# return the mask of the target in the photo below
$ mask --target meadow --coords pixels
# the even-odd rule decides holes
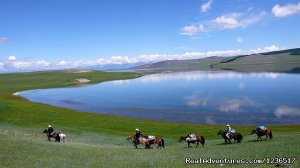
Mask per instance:
[[[144,75],[139,73],[89,71],[81,73],[74,71],[49,71],[47,72],[40,72],[9,74],[0,74],[0,167],[118,167],[189,167],[202,166],[213,167],[217,166],[228,167],[274,167],[276,164],[200,164],[186,164],[184,159],[188,157],[196,159],[200,158],[229,159],[260,159],[274,157],[296,158],[293,167],[299,167],[300,146],[299,142],[300,134],[300,125],[276,126],[268,126],[273,130],[274,138],[266,141],[256,142],[256,136],[249,134],[250,130],[256,126],[235,126],[233,127],[244,135],[243,143],[237,144],[223,145],[223,140],[216,135],[217,131],[225,127],[221,125],[213,125],[167,122],[156,121],[87,113],[31,102],[12,94],[20,91],[34,89],[60,87],[67,87],[79,85],[75,80],[80,79],[89,79],[91,84],[111,80],[115,80],[135,78]],[[166,149],[145,150],[141,145],[139,149],[135,149],[131,143],[126,140],[127,136],[134,134],[134,128],[140,128],[144,134],[160,136],[165,139]],[[190,132],[206,136],[205,148],[194,146],[188,149],[186,143],[177,143],[179,136],[184,135]],[[63,131],[68,136],[65,143],[48,142],[42,132],[51,123],[54,129]],[[285,164],[281,166],[289,166]]]

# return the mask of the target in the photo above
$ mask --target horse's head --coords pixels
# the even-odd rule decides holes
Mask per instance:
[[[223,130],[219,130],[217,134],[217,135],[221,135],[225,132]]]
[[[43,135],[45,133],[48,133],[47,129],[44,129],[43,131]]]
[[[181,142],[187,138],[185,136],[181,136],[178,141],[179,142]]]
[[[256,133],[256,129],[253,129],[250,133],[250,135],[255,134]]]
[[[132,136],[128,136],[126,140],[132,140]]]

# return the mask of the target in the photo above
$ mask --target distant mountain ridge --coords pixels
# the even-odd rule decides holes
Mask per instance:
[[[293,72],[300,73],[300,48],[293,48],[295,49],[290,49],[263,53],[247,55],[224,57],[215,56],[198,59],[186,60],[171,60],[163,61],[155,63],[142,65],[130,68],[134,70],[145,71],[153,71],[157,72],[168,71],[177,71],[186,70],[184,71],[193,70],[232,70],[246,72]]]

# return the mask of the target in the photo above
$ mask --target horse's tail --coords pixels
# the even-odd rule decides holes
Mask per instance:
[[[240,143],[243,138],[242,134],[238,133],[237,138],[237,143]]]
[[[161,145],[164,149],[165,148],[164,143],[164,139],[161,139]]]
[[[204,136],[200,136],[202,140],[201,143],[204,148],[205,140]]]
[[[271,140],[273,137],[272,132],[270,129],[270,133],[269,136]]]

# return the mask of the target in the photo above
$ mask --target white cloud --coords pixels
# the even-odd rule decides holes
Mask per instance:
[[[8,41],[9,40],[5,37],[0,37],[0,46],[2,44],[6,44]]]
[[[16,56],[9,56],[7,59],[10,61],[14,61],[17,60]]]
[[[243,38],[239,37],[235,40],[239,43],[243,43],[244,42]]]
[[[243,17],[243,14],[237,13],[233,13],[225,15],[220,16],[212,21],[218,25],[220,29],[232,29],[236,28],[241,27],[245,28],[246,27],[257,22],[262,19],[262,17],[266,14],[264,11],[257,15],[252,15],[245,17]]]
[[[300,14],[300,2],[297,4],[288,4],[284,6],[276,5],[272,8],[272,13],[277,17],[284,17],[290,15]]]
[[[182,33],[180,34],[185,35],[192,36],[201,32],[204,32],[204,26],[201,24],[198,25],[194,24],[196,25],[192,25],[184,26],[182,29]]]
[[[263,11],[257,14],[249,14],[248,12],[244,13],[232,13],[220,16],[212,20],[207,21],[203,23],[196,23],[189,25],[185,26],[181,29],[181,33],[182,35],[193,36],[197,35],[200,33],[227,29],[244,28],[257,22],[263,19],[267,12]]]
[[[0,62],[0,70],[4,68],[4,63]]]
[[[207,12],[211,7],[212,0],[208,0],[207,2],[201,5],[201,11],[203,12]]]
[[[274,113],[277,118],[280,118],[285,116],[288,117],[300,117],[300,108],[289,107],[285,106],[279,106],[281,107],[277,107]]]

